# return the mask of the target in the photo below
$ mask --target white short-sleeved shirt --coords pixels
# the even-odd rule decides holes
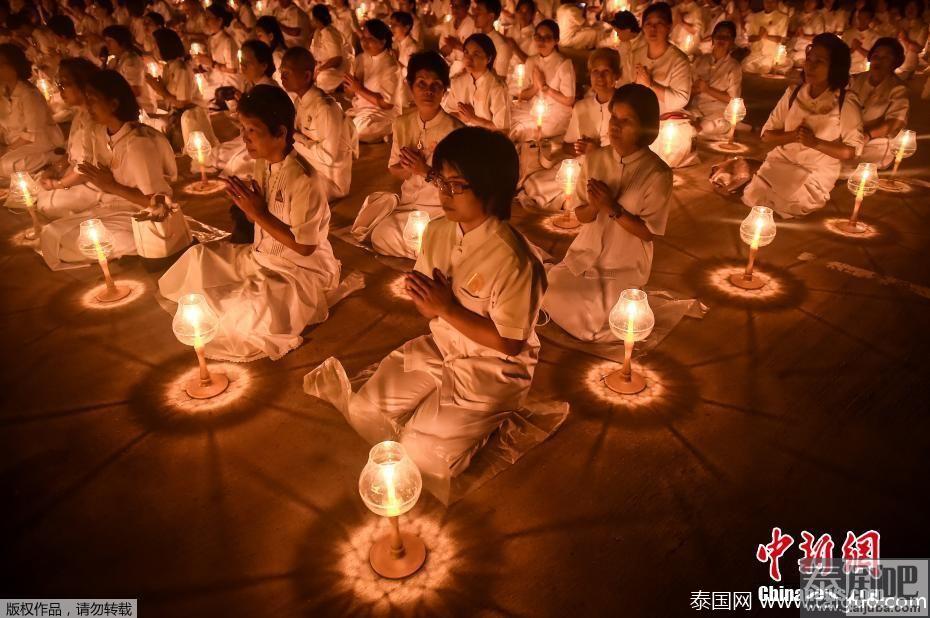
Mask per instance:
[[[154,93],[145,81],[145,65],[142,57],[134,52],[129,52],[121,55],[117,58],[114,66],[112,67],[124,77],[131,87],[139,89],[140,93],[137,97],[138,104],[144,109],[148,111],[154,111]]]
[[[534,39],[535,29],[535,24],[531,24],[518,28],[515,25],[511,32],[511,36],[516,42],[521,51],[528,56],[533,56],[538,54]]]
[[[113,135],[109,138],[109,147],[112,153],[110,166],[114,179],[120,184],[138,189],[145,195],[164,194],[171,195],[172,191],[171,183],[177,179],[177,169],[175,156],[169,141],[163,133],[149,126],[136,122],[127,122]]]
[[[9,94],[4,93],[0,98],[0,127],[5,143],[9,144],[21,138],[40,146],[44,146],[50,151],[65,144],[63,133],[53,119],[48,103],[40,91],[30,82],[19,80]]]
[[[438,143],[450,133],[463,125],[455,118],[441,110],[432,120],[425,122],[421,121],[418,110],[414,109],[396,118],[393,124],[393,137],[388,166],[399,165],[401,149],[405,147],[422,150],[428,164],[432,164],[432,155]],[[434,185],[425,182],[425,178],[419,175],[413,175],[402,183],[401,190],[400,203],[405,205],[412,204],[427,206],[439,204],[438,191]]]
[[[693,79],[702,79],[712,88],[726,92],[731,99],[741,96],[742,69],[740,63],[728,55],[718,61],[711,52],[700,56],[694,62]],[[693,96],[691,105],[699,110],[703,116],[722,115],[727,105],[706,93],[699,93]]]
[[[899,78],[893,75],[874,86],[869,82],[869,73],[862,73],[852,77],[848,88],[850,92],[855,93],[862,107],[862,117],[863,123],[872,122],[879,119],[907,121],[909,106],[909,98],[906,84]]]
[[[512,47],[498,31],[493,29],[486,34],[495,45],[496,55],[493,67],[496,74],[505,81],[509,74],[509,69],[513,55]]]
[[[292,150],[283,161],[271,164],[263,160],[255,161],[255,181],[262,188],[270,213],[290,227],[296,241],[301,244],[318,246],[329,243],[327,239],[330,216],[329,205],[312,167]],[[261,226],[256,225],[252,249],[258,253],[282,257],[299,266],[313,266],[318,260],[312,255],[304,256],[289,248],[264,230]]]
[[[356,59],[356,69],[355,76],[361,81],[365,88],[382,96],[387,103],[393,103],[400,79],[400,68],[390,50],[386,50],[373,57],[366,53],[359,55]],[[353,107],[357,108],[378,107],[361,96],[354,96],[353,101]]]
[[[179,58],[168,62],[165,66],[163,74],[163,79],[168,92],[179,101],[184,101],[192,103],[199,103],[203,102],[203,96],[198,88],[195,80],[193,71],[188,62]]]
[[[678,47],[688,53],[699,44],[703,34],[705,19],[702,7],[692,0],[687,0],[673,6],[673,17],[675,23],[670,34],[670,40]],[[690,33],[682,24],[686,24],[696,28],[696,32]]]
[[[536,65],[542,69],[549,87],[572,99],[575,98],[576,81],[574,67],[570,60],[557,51],[554,51],[545,57],[538,55],[532,56],[527,60],[525,74],[528,83],[532,83],[532,78]],[[555,101],[549,100],[550,104],[569,109],[571,108]]]
[[[849,14],[845,10],[834,7],[833,11],[825,8],[821,10],[824,23],[824,31],[840,35],[845,31],[849,22]]]
[[[456,28],[453,19],[447,22],[443,21],[438,30],[440,48],[443,44],[444,37],[456,37],[462,44],[472,34],[476,32],[474,21],[471,16],[466,16]],[[447,58],[450,63],[457,62],[461,62],[463,54],[461,49],[454,49]]]
[[[420,46],[411,34],[400,41],[395,41],[395,52],[398,63],[403,67],[404,74],[406,77],[406,70],[410,56],[418,51]]]
[[[584,98],[575,103],[566,133],[563,140],[569,143],[576,142],[583,138],[594,140],[599,146],[605,146],[609,144],[608,131],[611,113],[609,107],[610,100],[602,103],[598,101],[595,91],[591,90]]]
[[[352,155],[351,133],[342,109],[334,99],[315,87],[311,87],[298,101],[296,123],[297,134],[294,138],[308,149],[311,164],[318,162],[324,166],[334,166],[351,165]]]
[[[846,30],[842,37],[844,42],[851,47],[855,40],[859,40],[864,48],[865,53],[859,50],[851,50],[852,61],[851,63],[850,74],[856,74],[866,71],[867,54],[868,52],[880,36],[871,26],[864,31],[854,27]]]
[[[595,179],[605,183],[618,196],[618,202],[624,210],[642,219],[649,231],[656,235],[664,235],[669,214],[673,180],[672,172],[660,157],[648,148],[643,148],[626,157],[620,157],[611,146],[591,150],[586,154],[577,185],[577,196],[581,204],[587,204],[587,179]],[[574,275],[579,276],[586,272],[608,277],[632,270],[637,272],[636,280],[643,284],[648,280],[653,254],[653,243],[645,241],[627,231],[604,212],[598,212],[595,220],[582,226],[581,231],[571,245],[563,261]]]
[[[640,65],[649,70],[654,83],[663,89],[661,93],[657,92],[660,109],[660,113],[664,114],[681,111],[687,104],[690,99],[692,82],[691,65],[687,56],[679,49],[673,45],[669,45],[665,52],[655,60],[648,57],[648,46],[644,46],[634,50],[633,66]],[[635,81],[635,72],[630,79]]]
[[[221,29],[209,37],[208,41],[209,51],[213,62],[222,65],[228,69],[238,71],[238,46],[232,36],[226,31]]]
[[[778,10],[770,12],[760,11],[751,14],[747,20],[747,35],[756,37],[764,28],[769,36],[786,37],[789,23],[787,14]],[[773,56],[779,43],[766,39],[760,39],[750,44],[752,53]]]
[[[435,267],[452,279],[453,293],[462,306],[492,321],[501,337],[526,341],[523,354],[530,348],[538,349],[539,344],[534,330],[546,282],[541,265],[530,249],[526,240],[507,223],[490,216],[478,227],[464,235],[458,223],[444,218],[433,220],[424,233],[422,250],[414,269],[431,277]],[[434,318],[429,325],[436,343],[444,357],[506,357],[502,353],[470,340],[441,318]]]
[[[81,107],[76,110],[72,119],[67,144],[68,159],[72,164],[87,163],[109,166],[111,154],[109,149],[107,132],[104,126],[94,122],[86,108]]]
[[[298,6],[293,2],[287,8],[277,7],[274,14],[279,23],[290,28],[297,28],[301,31],[299,35],[293,36],[286,33],[282,33],[287,46],[293,46],[306,47],[309,42],[310,30],[310,21],[308,15]]]
[[[511,122],[510,97],[505,82],[489,69],[476,80],[466,71],[461,72],[451,80],[450,87],[443,102],[443,108],[450,113],[458,112],[459,104],[463,103],[472,105],[477,116],[485,120],[490,120],[499,131],[509,131]]]

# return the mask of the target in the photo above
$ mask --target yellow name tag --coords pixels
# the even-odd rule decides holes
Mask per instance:
[[[479,296],[481,291],[484,286],[484,278],[479,272],[475,272],[466,281],[464,288],[468,293],[474,296]]]

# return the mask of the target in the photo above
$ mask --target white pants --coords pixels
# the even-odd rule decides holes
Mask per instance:
[[[353,121],[356,127],[359,141],[365,143],[371,143],[381,141],[391,134],[393,122],[395,115],[393,109],[388,111],[372,107],[350,108],[346,113]]]
[[[101,192],[86,184],[82,184],[65,189],[57,189],[39,192],[37,199],[37,208],[39,213],[49,220],[54,220],[78,214],[89,210],[99,205],[102,196]]]
[[[437,348],[433,361],[438,371],[404,371],[404,353],[402,348],[394,351],[381,362],[375,373],[349,401],[349,420],[358,433],[372,443],[397,438],[424,475],[442,479],[457,475],[466,469],[474,455],[511,412],[491,412],[464,408],[460,406],[440,404],[442,358]]]
[[[51,162],[56,158],[53,147],[46,144],[30,144],[7,151],[0,159],[0,176],[8,177],[12,175],[14,171],[23,171],[34,173]]]

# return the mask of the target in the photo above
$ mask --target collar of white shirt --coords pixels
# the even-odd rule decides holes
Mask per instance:
[[[456,235],[459,245],[463,251],[470,252],[484,244],[497,228],[499,222],[496,217],[489,215],[478,227],[466,233],[463,232],[460,224],[456,224]]]
[[[611,152],[615,161],[620,165],[629,165],[636,162],[644,156],[649,149],[647,147],[641,148],[626,157],[621,157],[613,147],[610,147]]]

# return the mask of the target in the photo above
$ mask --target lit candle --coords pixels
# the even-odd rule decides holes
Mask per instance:
[[[873,194],[878,189],[877,165],[869,163],[860,163],[847,181],[847,188],[855,195],[854,207],[849,220],[838,225],[843,231],[851,233],[862,233],[868,230],[868,226],[858,224],[858,217],[864,197]]]
[[[103,263],[107,261],[106,255],[100,243],[99,231],[96,226],[88,228],[88,235],[92,242],[97,261]]]
[[[204,46],[200,43],[195,42],[191,44],[190,53],[193,56],[199,55],[204,53]]]
[[[536,98],[533,107],[533,111],[538,131],[541,131],[544,118],[548,107],[545,99],[541,95]]]
[[[779,44],[776,49],[774,57],[773,69],[782,63],[786,56],[787,52],[785,45]]]
[[[44,97],[47,101],[50,101],[52,94],[51,90],[51,86],[48,80],[43,77],[37,80],[37,87],[42,93]]]
[[[517,83],[518,88],[522,91],[525,81],[525,71],[526,69],[525,64],[520,64],[516,65],[515,70],[515,75]]]
[[[155,78],[159,77],[160,69],[159,65],[156,61],[152,61],[147,64],[148,72],[151,77]]]
[[[638,288],[624,289],[607,318],[612,334],[624,343],[624,361],[620,370],[611,374],[605,378],[606,386],[616,392],[627,395],[637,393],[645,388],[646,382],[642,374],[634,371],[632,365],[632,355],[635,342],[644,340],[653,330],[655,323],[655,317],[649,305],[647,294]]]
[[[255,6],[256,12],[260,14],[264,11],[264,1],[262,0],[256,0]]]
[[[193,331],[193,347],[198,348],[202,348],[204,344],[201,332],[201,322],[203,315],[199,305],[187,305],[183,307],[185,320],[190,324]]]
[[[238,10],[238,6],[236,0],[228,0],[227,4],[231,10],[236,11]]]
[[[356,9],[356,13],[358,21],[363,21],[367,13],[367,7],[366,3],[362,2]]]
[[[179,341],[193,347],[198,360],[199,375],[185,383],[184,390],[192,397],[198,399],[207,399],[222,393],[229,385],[229,378],[223,373],[211,374],[206,363],[204,346],[216,336],[219,324],[219,318],[208,304],[202,294],[190,293],[178,298],[178,307],[172,323],[172,328]]]
[[[761,288],[766,284],[762,279],[752,277],[755,258],[760,247],[770,244],[774,239],[776,231],[772,208],[760,206],[754,206],[740,225],[740,238],[749,245],[750,249],[747,264],[743,273],[734,273],[729,278],[730,283],[743,289],[752,290]]]
[[[200,94],[203,95],[205,90],[205,79],[203,73],[196,73],[194,74],[196,85]]]
[[[108,264],[107,255],[113,248],[114,239],[100,219],[93,218],[84,221],[79,225],[78,247],[82,254],[89,259],[96,259],[103,273],[106,285],[104,290],[96,295],[96,301],[104,303],[113,302],[126,297],[132,290],[126,286],[116,286],[110,274]]]
[[[406,244],[416,256],[419,256],[422,246],[423,237],[426,229],[429,224],[429,214],[423,211],[415,210],[409,213],[408,218],[403,231],[403,236]]]
[[[237,52],[237,60],[240,65],[241,65],[243,58],[243,53],[241,47]]]
[[[677,139],[677,128],[675,124],[671,122],[667,122],[661,129],[662,137],[662,146],[665,157],[669,157]]]
[[[865,64],[865,69],[866,71],[870,71],[870,61],[867,60]]]
[[[33,182],[31,176],[26,172],[18,171],[13,175],[11,184],[16,187],[22,196],[24,205],[29,213],[32,221],[33,227],[31,234],[27,230],[26,237],[30,239],[39,237],[42,227],[35,209],[35,199],[30,188]]]
[[[390,517],[394,517],[400,514],[399,511],[400,502],[398,499],[394,478],[394,464],[388,464],[381,467],[382,473],[386,490],[386,503],[384,506]]]
[[[615,47],[618,46],[620,42],[619,35],[615,29],[613,32],[612,30],[612,42]]]
[[[750,250],[758,250],[763,226],[765,222],[760,218],[756,220],[754,233],[750,245]]]
[[[636,302],[627,302],[627,317],[628,315],[626,334],[624,341],[625,345],[632,347],[635,342],[635,329],[637,310]]]
[[[452,21],[452,16],[451,14],[447,14],[444,19],[445,22],[447,23],[451,23]]]

